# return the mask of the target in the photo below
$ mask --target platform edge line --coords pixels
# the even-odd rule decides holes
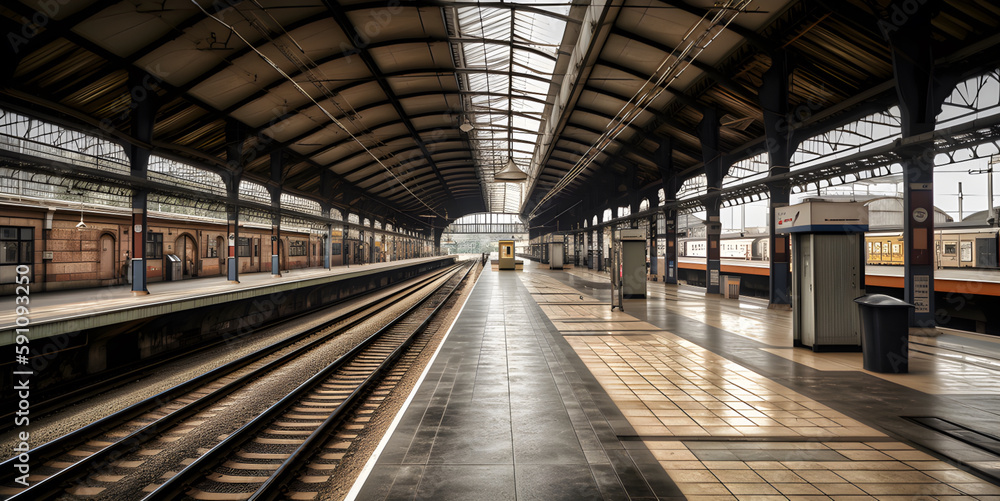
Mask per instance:
[[[425,368],[388,428],[380,441],[345,497],[343,501],[355,501],[388,442],[419,389],[445,343],[462,313],[467,302],[486,269],[483,267],[475,283],[466,296],[458,312]]]

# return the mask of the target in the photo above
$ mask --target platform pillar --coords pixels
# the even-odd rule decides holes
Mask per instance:
[[[787,188],[774,188],[770,189],[769,218],[768,230],[769,236],[768,256],[769,262],[769,309],[783,309],[791,307],[790,242],[787,234],[776,234],[776,209],[789,205],[789,192]]]
[[[147,192],[138,189],[132,196],[132,217],[131,240],[132,246],[129,267],[132,295],[144,295],[149,294],[147,287],[147,276],[145,252],[145,236],[148,229],[147,222]]]
[[[927,35],[931,30],[931,22],[940,7],[940,1],[916,2],[916,11],[911,14],[907,22],[900,26],[883,25],[883,32],[889,40],[901,116],[901,145],[895,150],[902,159],[904,186],[903,200],[904,242],[904,301],[915,305],[909,321],[911,333],[935,333],[934,243],[933,238],[934,223],[933,190],[934,145],[921,146],[905,144],[909,138],[934,131],[936,115],[941,111],[943,100],[949,96],[960,76],[936,73],[931,38]]]
[[[708,196],[705,200],[706,214],[706,294],[719,294],[720,290],[721,248],[720,250],[721,222],[719,217],[721,199],[719,193],[722,187],[722,181],[728,166],[723,166],[719,146],[719,111],[713,108],[703,110],[703,117],[698,126],[705,172]]]
[[[604,243],[603,245],[604,227],[597,227],[597,249],[595,253],[596,265],[595,269],[599,272],[604,270],[603,264],[603,255]]]
[[[326,233],[323,240],[324,242],[324,267],[327,271],[331,269],[332,243],[333,238],[332,229],[332,225],[328,223],[326,226]]]
[[[649,239],[648,253],[649,257],[649,275],[652,276],[654,281],[657,280],[658,272],[658,267],[657,244],[658,236],[657,231],[658,217],[654,214],[648,218],[649,233],[648,231]]]
[[[239,278],[237,245],[239,239],[238,206],[232,206],[228,212],[228,246],[227,269],[227,278],[230,283],[239,283]]]
[[[150,91],[147,79],[149,75],[141,70],[134,69],[128,73],[128,85],[131,90],[130,95],[129,119],[132,135],[142,144],[151,144],[159,102],[158,93]],[[145,244],[148,228],[147,214],[148,216],[147,190],[133,190],[131,203],[132,211],[132,219],[131,240],[132,244],[130,266],[131,291],[133,295],[148,295]],[[125,149],[130,165],[130,175],[136,178],[146,179],[150,150],[137,144],[127,143]]]
[[[668,284],[678,284],[678,260],[677,237],[677,211],[671,207],[663,210],[665,220],[664,237],[664,260],[663,281]]]
[[[720,294],[721,290],[720,274],[721,272],[721,223],[719,213],[720,211],[718,198],[706,202],[707,215],[705,224],[706,228],[706,294]]]
[[[790,159],[795,147],[793,143],[789,124],[791,120],[789,116],[789,88],[790,66],[786,51],[780,50],[771,54],[771,67],[762,75],[762,84],[759,90],[759,96],[763,114],[770,176],[785,174],[789,171]],[[775,212],[777,208],[788,206],[790,193],[788,185],[769,184],[769,200],[768,244],[767,258],[769,262],[769,308],[791,308],[790,248],[788,234],[776,234]]]

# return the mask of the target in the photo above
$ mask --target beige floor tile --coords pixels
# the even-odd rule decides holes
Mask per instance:
[[[1000,496],[1000,486],[981,481],[975,481],[977,482],[961,483],[950,483],[951,486],[965,494],[978,496],[981,495],[993,495]]]
[[[863,495],[866,493],[858,487],[852,484],[844,482],[840,482],[838,483],[814,483],[812,484],[825,494],[832,496],[835,495]]]
[[[686,483],[677,482],[677,486],[685,496],[692,495],[706,494],[711,495],[726,495],[730,494],[730,490],[720,483],[700,482],[684,482]]]
[[[646,447],[651,450],[670,449],[674,449],[687,450],[687,448],[682,442],[676,441],[654,440],[649,440],[643,442]]]
[[[829,470],[801,470],[794,472],[806,481],[813,484],[822,483],[841,483],[846,481]]]
[[[840,450],[838,452],[849,459],[857,461],[888,460],[892,460],[891,457],[881,452],[872,450]]]
[[[725,482],[725,486],[729,491],[738,496],[743,495],[773,495],[780,494],[774,487],[769,484],[761,482],[743,483],[737,483]]]
[[[805,483],[770,483],[780,493],[787,496],[794,495],[822,495],[823,493],[811,484]]]
[[[930,496],[937,495],[950,495],[961,494],[957,490],[944,484],[936,483],[862,483],[864,484],[855,484],[870,495],[877,497],[883,495],[926,495]]]
[[[884,452],[893,458],[902,461],[930,461],[937,459],[921,451],[911,450],[884,450]]]
[[[765,483],[764,479],[754,471],[749,469],[723,469],[719,470],[713,469],[711,470],[720,481],[728,485],[732,483]],[[738,494],[735,490],[733,492]]]
[[[703,461],[703,466],[714,472],[716,470],[749,470],[750,468],[747,464],[741,461]]]
[[[669,449],[658,449],[650,451],[657,461],[695,461],[698,459],[694,454],[687,450]]]
[[[662,468],[663,467],[665,471],[670,472],[676,470],[706,470],[706,466],[699,461],[658,461]]]
[[[765,470],[754,468],[753,465],[750,465],[764,480],[772,484],[779,483],[804,483],[807,481],[790,470],[779,469],[775,470],[767,469]],[[783,491],[781,492],[787,494]]]
[[[717,478],[708,470],[676,470],[672,471],[667,471],[672,480],[676,483],[705,482],[715,483],[718,482]]]
[[[785,465],[778,461],[747,461],[746,464],[752,469],[756,471],[763,470],[786,470],[788,469]]]
[[[867,483],[939,483],[938,481],[922,472],[916,471],[888,471],[856,470],[833,470],[837,475],[854,484]]]

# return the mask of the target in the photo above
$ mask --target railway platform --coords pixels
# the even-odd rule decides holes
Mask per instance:
[[[584,269],[550,271],[528,261],[523,272],[484,271],[450,333],[347,499],[1000,499],[1000,389],[994,384],[1000,372],[1000,339],[955,331],[910,341],[910,374],[888,375],[863,371],[860,353],[816,353],[791,346],[791,312],[767,309],[765,302],[749,298],[732,300],[705,296],[702,288],[649,283],[647,300],[626,300],[624,311],[610,311],[610,289],[603,276]]]
[[[231,283],[223,276],[151,283],[146,286],[151,294],[133,297],[129,285],[47,292],[30,292],[30,338],[35,339],[91,328],[145,319],[201,307],[218,305],[249,298],[264,297],[314,285],[335,283],[362,277],[375,276],[379,277],[390,272],[445,260],[451,262],[453,257],[429,257],[370,264],[334,267],[329,270],[321,268],[311,268],[286,271],[279,277],[273,277],[269,272],[241,274],[239,283]],[[16,314],[13,307],[0,312],[0,346],[13,343]]]
[[[303,312],[405,280],[453,263],[455,257],[430,257],[381,263],[324,269],[296,270],[276,278],[267,273],[241,275],[241,283],[233,284],[224,277],[219,277],[149,284],[150,295],[132,296],[128,286],[28,294],[28,313],[18,312],[11,297],[10,307],[0,313],[0,345],[30,346],[29,368],[46,372],[40,388],[55,388],[68,384],[81,384],[84,379],[95,384],[108,374],[135,369],[195,348],[240,337],[258,328],[291,318]],[[12,399],[13,371],[0,372],[0,399]],[[17,318],[27,318],[27,325],[16,325]]]

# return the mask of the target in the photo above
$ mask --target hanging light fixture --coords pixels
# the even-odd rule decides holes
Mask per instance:
[[[88,226],[84,223],[83,218],[83,203],[81,199],[80,217],[80,221],[76,225],[77,230],[82,230],[86,228]]]
[[[510,182],[524,182],[527,178],[527,174],[518,168],[510,156],[505,167],[494,175],[494,179],[497,181]]]
[[[459,129],[463,132],[467,133],[473,130],[474,128],[473,124],[471,123],[467,117],[466,117],[463,122],[460,126]]]

